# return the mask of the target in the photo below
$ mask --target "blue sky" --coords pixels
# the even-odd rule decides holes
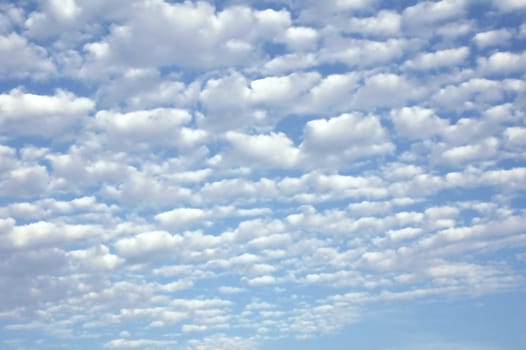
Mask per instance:
[[[526,195],[526,0],[383,1],[379,0],[172,1],[160,0],[22,0],[0,2],[0,349],[220,349],[503,350],[523,350],[525,339]]]

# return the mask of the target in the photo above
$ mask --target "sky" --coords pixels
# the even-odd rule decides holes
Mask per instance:
[[[124,0],[0,0],[0,348],[8,350],[36,349],[297,350],[523,350],[526,343],[526,0],[440,0],[436,1],[328,0],[234,0],[214,1]]]

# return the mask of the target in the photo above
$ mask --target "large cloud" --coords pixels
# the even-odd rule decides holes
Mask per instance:
[[[0,95],[0,125],[5,133],[4,135],[17,136],[21,136],[32,135],[47,138],[51,138],[67,132],[93,109],[95,105],[91,99],[83,97],[78,97],[67,91],[59,90],[53,95],[41,95],[26,93],[19,89],[14,89],[7,93]]]
[[[290,14],[286,11],[265,10],[257,11],[244,6],[230,7],[218,12],[211,4],[204,2],[193,3],[189,2],[171,4],[163,1],[137,2],[133,8],[127,22],[112,27],[109,35],[102,40],[86,44],[85,49],[90,55],[86,68],[89,72],[105,65],[144,67],[152,65],[204,68],[245,65],[255,58],[254,53],[261,49],[260,41],[271,41],[273,37],[284,32],[291,23]],[[148,55],[136,54],[138,52],[148,52]]]

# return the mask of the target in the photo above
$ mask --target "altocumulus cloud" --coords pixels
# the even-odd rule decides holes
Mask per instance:
[[[321,337],[335,349],[369,348],[352,334],[353,327],[367,324],[377,312],[400,315],[430,301],[439,306],[523,293],[525,285],[526,208],[526,50],[526,2],[518,0],[350,1],[202,1],[134,0],[130,1],[49,0],[0,3],[0,348],[5,349],[234,349],[276,349],[280,343],[319,347]],[[519,349],[511,317],[500,321],[513,335],[507,344],[478,339],[429,334],[416,315],[407,331],[415,336],[405,340],[394,335],[385,348]],[[471,323],[490,322],[492,316],[486,314]]]

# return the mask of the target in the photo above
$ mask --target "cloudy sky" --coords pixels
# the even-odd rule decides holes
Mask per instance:
[[[526,340],[526,41],[526,1],[522,0],[324,0],[259,0],[191,1],[147,0],[0,0],[0,349],[67,349],[268,350],[303,349],[418,350],[522,350]]]

